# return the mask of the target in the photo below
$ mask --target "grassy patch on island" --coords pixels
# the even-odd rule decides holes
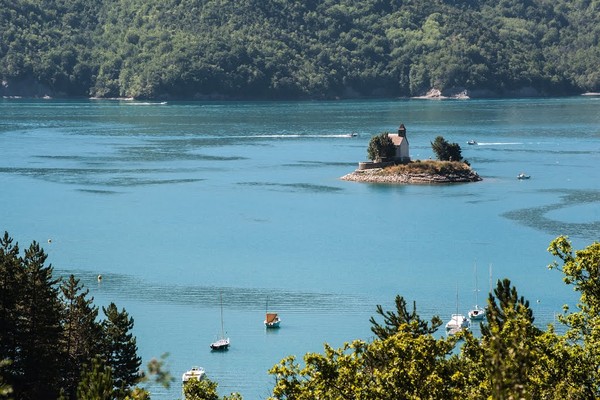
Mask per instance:
[[[393,175],[396,174],[428,174],[443,175],[470,171],[471,169],[469,165],[463,162],[455,161],[421,160],[416,160],[405,164],[400,164],[387,167],[381,170],[380,173]]]

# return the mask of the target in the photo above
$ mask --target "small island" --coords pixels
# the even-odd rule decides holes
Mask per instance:
[[[448,143],[443,137],[439,136],[431,143],[438,160],[411,160],[409,154],[409,147],[405,125],[401,124],[396,134],[385,132],[372,138],[369,144],[368,155],[372,162],[360,162],[358,168],[353,172],[343,176],[339,179],[350,181],[373,183],[402,184],[437,184],[475,182],[483,180],[470,166],[468,162],[462,158],[460,146],[455,143]]]

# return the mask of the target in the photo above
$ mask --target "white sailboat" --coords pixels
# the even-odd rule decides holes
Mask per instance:
[[[210,344],[210,348],[215,351],[228,350],[230,343],[230,339],[225,337],[224,329],[223,316],[223,311],[222,294],[220,294],[221,306],[221,336],[214,342]]]
[[[458,286],[457,284],[456,301],[456,314],[452,314],[450,321],[448,321],[445,327],[447,332],[450,334],[455,334],[461,331],[468,329],[470,326],[470,322],[463,314],[459,314],[458,309],[459,308],[458,304]]]
[[[266,309],[266,316],[264,322],[265,326],[267,329],[278,328],[280,327],[280,323],[281,321],[277,313],[273,313],[268,311],[268,298],[267,296]]]
[[[477,268],[476,263],[474,267],[475,281],[475,304],[473,308],[468,311],[468,315],[471,320],[483,320],[485,317],[485,311],[483,308],[478,305],[478,292],[479,292],[477,276]]]

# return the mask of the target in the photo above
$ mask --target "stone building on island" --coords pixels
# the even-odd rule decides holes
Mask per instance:
[[[398,129],[397,133],[388,133],[388,135],[395,147],[395,154],[393,159],[382,160],[381,162],[375,162],[371,161],[367,162],[359,162],[358,169],[361,170],[377,168],[383,168],[391,165],[403,163],[408,163],[411,161],[409,151],[409,143],[406,134],[406,129],[403,123],[401,124]]]
[[[392,141],[396,149],[396,153],[394,159],[394,163],[406,163],[410,162],[409,148],[409,144],[406,135],[406,129],[404,125],[405,124],[401,124],[396,134],[389,133],[388,136]]]

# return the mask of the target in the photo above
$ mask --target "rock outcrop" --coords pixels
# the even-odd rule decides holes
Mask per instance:
[[[482,181],[482,178],[476,172],[470,169],[460,170],[447,173],[409,172],[395,173],[390,173],[387,169],[377,168],[379,169],[358,170],[341,177],[342,180],[359,182],[374,183],[399,184],[439,184]]]

